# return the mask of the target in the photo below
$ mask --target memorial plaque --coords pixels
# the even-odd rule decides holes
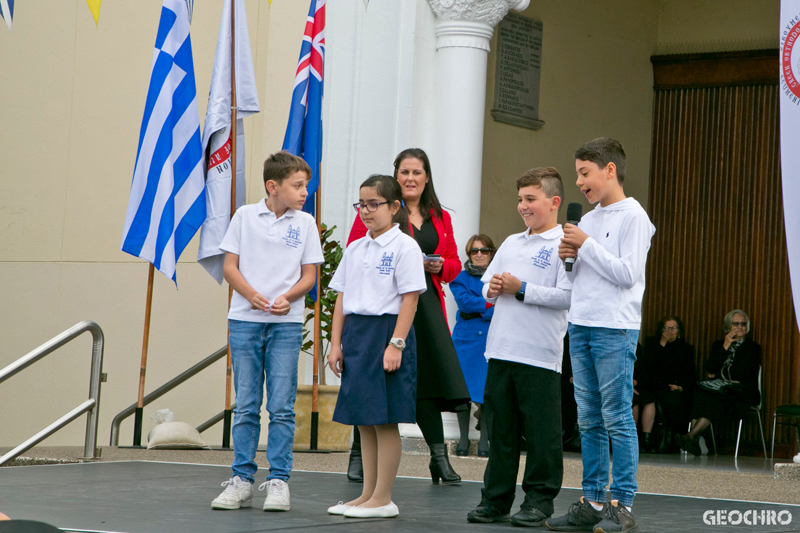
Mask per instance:
[[[498,25],[496,78],[493,108],[491,112],[494,120],[532,129],[538,129],[545,123],[539,119],[539,92],[541,67],[542,23],[517,14],[509,13]]]

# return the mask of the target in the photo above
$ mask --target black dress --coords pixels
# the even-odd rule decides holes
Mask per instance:
[[[722,391],[708,391],[700,387],[696,388],[694,401],[692,407],[692,418],[706,418],[716,423],[740,417],[747,412],[750,406],[757,405],[760,401],[760,394],[758,388],[758,373],[762,360],[761,345],[749,339],[745,339],[743,343],[736,349],[729,370],[721,375],[723,366],[730,355],[729,351],[724,349],[724,345],[722,340],[715,341],[711,348],[711,352],[705,366],[705,371],[717,378],[725,377],[740,383],[739,387],[722,389]]]
[[[428,399],[435,400],[442,411],[455,411],[460,406],[466,406],[471,398],[458,359],[447,323],[430,272],[425,272],[427,290],[420,295],[413,325],[416,334],[417,350],[417,400]],[[432,223],[428,218],[419,229],[414,228],[414,237],[423,252],[427,254],[434,254],[439,242],[439,237]]]
[[[661,346],[660,335],[646,338],[642,352],[642,379],[639,384],[643,389],[645,397],[650,397],[659,402],[667,425],[673,432],[681,434],[685,432],[690,419],[689,413],[691,405],[696,375],[694,356],[694,347],[680,338]],[[682,391],[671,391],[669,384],[681,386]],[[637,366],[641,360],[636,361]]]

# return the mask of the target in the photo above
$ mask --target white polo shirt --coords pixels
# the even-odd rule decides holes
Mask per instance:
[[[220,246],[220,250],[239,255],[239,271],[251,287],[271,302],[288,291],[301,279],[301,265],[322,263],[324,259],[315,220],[312,216],[305,212],[289,209],[278,219],[267,206],[266,198],[257,203],[239,207]],[[251,308],[250,302],[234,290],[228,318],[243,321],[269,323],[303,323],[304,298],[291,302],[291,309],[287,315],[279,316]]]
[[[570,306],[572,283],[558,254],[558,247],[563,236],[563,228],[559,225],[540,234],[529,235],[529,231],[509,236],[497,251],[481,280],[484,284],[483,295],[487,300],[496,304],[488,334],[485,356],[487,360],[496,359],[520,363],[561,372],[563,352],[563,342],[567,329],[567,311]],[[527,283],[523,302],[518,301],[513,294],[503,293],[494,299],[487,298],[489,282],[494,274],[501,274],[507,272]]]
[[[397,223],[392,228],[374,240],[368,231],[366,236],[351,243],[347,248],[329,286],[338,292],[343,293],[343,311],[345,315],[352,314],[375,316],[386,314],[398,314],[402,303],[402,294],[416,291],[425,292],[426,283],[421,250],[415,240],[401,231]]]
[[[627,198],[606,207],[598,206],[581,218],[579,226],[589,237],[580,248],[573,268],[574,280],[572,304],[569,314],[569,322],[580,326],[639,330],[641,326],[641,307],[645,286],[645,270],[647,256],[655,229],[646,212],[634,198]]]

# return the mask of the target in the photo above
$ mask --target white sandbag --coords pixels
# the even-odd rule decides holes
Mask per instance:
[[[204,441],[196,428],[185,422],[174,422],[174,415],[169,409],[162,409],[154,413],[151,417],[157,424],[148,435],[148,449],[211,449]]]

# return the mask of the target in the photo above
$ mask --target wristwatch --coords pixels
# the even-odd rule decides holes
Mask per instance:
[[[519,301],[524,301],[526,287],[527,283],[524,281],[522,281],[520,290],[515,294],[515,298]]]
[[[389,343],[389,345],[390,345],[401,351],[405,349],[406,347],[406,343],[404,339],[400,338],[392,338]]]

